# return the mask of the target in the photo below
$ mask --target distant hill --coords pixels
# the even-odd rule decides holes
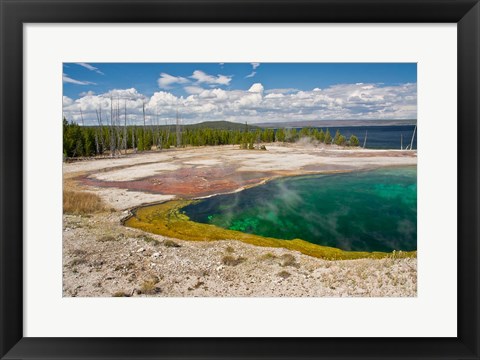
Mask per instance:
[[[301,121],[273,122],[259,123],[254,125],[264,128],[286,128],[319,127],[337,127],[360,126],[390,126],[413,125],[417,124],[417,119],[407,119],[405,120],[323,120]]]
[[[196,123],[198,124],[193,124],[183,125],[184,128],[191,129],[208,128],[212,129],[225,130],[244,130],[245,128],[245,124],[233,122],[225,121],[205,121],[207,122]],[[248,124],[248,127],[250,130],[260,128],[257,126]]]
[[[196,129],[207,128],[219,130],[245,130],[245,124],[226,121],[207,121],[203,122],[194,124],[183,124],[180,126],[184,129]],[[176,130],[176,124],[169,124],[167,125],[146,125],[144,129],[155,129],[157,128],[161,130],[165,129],[169,127],[171,132]],[[260,126],[248,124],[249,130],[253,130],[260,129]],[[136,124],[135,126],[139,128],[143,128],[142,124]],[[85,127],[93,128],[97,127],[96,125],[94,126],[87,126]],[[132,127],[134,125],[128,125],[128,127]],[[103,126],[108,127],[108,124]]]

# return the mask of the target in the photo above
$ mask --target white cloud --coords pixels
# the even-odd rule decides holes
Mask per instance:
[[[264,89],[263,85],[260,83],[256,83],[252,85],[248,91],[254,93],[263,93]]]
[[[104,75],[104,73],[97,68],[87,63],[76,63],[76,64],[85,68],[91,71],[94,71],[99,74]]]
[[[265,96],[266,99],[282,98],[285,96],[281,93],[270,93]]]
[[[176,107],[179,102],[179,98],[168,92],[161,91],[159,92],[155,92],[152,96],[148,102],[146,107],[151,110],[155,109],[155,110],[160,107]]]
[[[277,88],[273,89],[269,89],[264,92],[268,94],[272,93],[276,94],[279,93],[283,94],[294,93],[299,91],[299,89],[293,88]]]
[[[244,77],[247,78],[253,78],[256,74],[256,73],[255,69],[259,67],[260,65],[260,63],[254,63],[256,62],[252,63],[251,62],[252,68],[252,72],[248,75]]]
[[[69,105],[73,104],[73,99],[70,98],[66,96],[63,96],[63,102],[62,100],[63,107],[69,106]]]
[[[184,89],[188,94],[198,94],[200,93],[205,90],[201,87],[195,86],[185,86]]]
[[[95,92],[94,92],[90,90],[88,91],[79,93],[79,96],[83,97],[84,96],[88,96],[95,95]]]
[[[210,75],[200,70],[195,70],[191,76],[189,77],[195,80],[199,83],[202,83],[218,85],[229,85],[230,81],[232,80],[232,76],[220,75],[220,74],[216,76]]]
[[[114,89],[107,92],[101,95],[101,96],[116,99],[136,101],[138,100],[142,100],[142,101],[146,99],[146,96],[140,93],[134,88],[131,88],[127,89]]]
[[[96,85],[96,83],[88,81],[83,81],[74,79],[69,77],[67,74],[63,73],[62,78],[62,79],[64,83],[68,83],[80,85]]]
[[[148,97],[138,92],[135,88],[127,89],[117,89],[98,95],[88,92],[83,96],[75,100],[68,97],[63,98],[63,110],[68,120],[81,122],[80,107],[86,124],[97,124],[96,112],[101,108],[104,124],[110,117],[110,97],[115,105],[120,107],[123,121],[123,108],[126,103],[129,123],[143,124],[142,106],[145,101],[147,124],[159,119],[160,123],[174,123],[177,108],[185,124],[209,120],[224,120],[253,123],[282,121],[336,119],[396,119],[417,118],[417,88],[416,83],[386,86],[379,84],[340,84],[324,88],[320,90],[272,89],[265,90],[263,84],[255,83],[247,90],[204,89],[198,86],[186,86],[187,97],[177,96],[167,91],[159,91]]]
[[[161,72],[159,80],[158,78],[158,84],[160,88],[167,89],[171,88],[172,83],[173,84],[184,84],[189,82],[189,80],[183,77],[177,77],[166,73],[162,73]]]

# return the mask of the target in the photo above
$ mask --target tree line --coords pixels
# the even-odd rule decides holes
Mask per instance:
[[[137,126],[133,125],[117,126],[81,126],[74,122],[69,122],[63,117],[63,154],[65,158],[78,157],[88,157],[107,154],[112,156],[133,151],[138,152],[155,149],[159,150],[174,147],[227,145],[239,145],[244,149],[251,149],[260,148],[260,143],[285,142],[295,142],[302,138],[310,138],[324,144],[335,144],[341,146],[359,146],[359,139],[354,134],[348,139],[337,130],[333,137],[328,128],[324,130],[315,128],[289,129],[253,128],[245,124],[244,129],[221,129],[189,127],[169,126]]]

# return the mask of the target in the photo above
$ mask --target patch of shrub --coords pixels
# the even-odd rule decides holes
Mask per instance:
[[[200,281],[198,281],[194,286],[195,289],[198,289],[200,286],[204,285],[204,282]]]
[[[63,190],[63,212],[66,214],[84,215],[104,211],[105,209],[105,205],[99,196],[95,194],[91,193],[75,191],[71,191]]]
[[[72,260],[69,265],[72,267],[75,266],[81,265],[87,263],[87,260],[84,258],[76,258]]]
[[[171,240],[165,240],[163,243],[164,246],[168,247],[172,247],[177,248],[181,247],[181,245]]]
[[[296,260],[294,256],[290,254],[285,254],[280,257],[281,261],[281,266],[286,267],[286,266],[290,266],[298,268],[300,265],[300,264],[296,262]]]
[[[80,249],[74,249],[71,253],[71,255],[76,256],[84,256],[88,253],[84,250]]]
[[[224,265],[231,266],[236,266],[246,261],[246,259],[242,257],[235,258],[235,257],[229,255],[222,257],[222,262]]]
[[[153,278],[143,282],[140,289],[142,294],[152,295],[161,292],[161,289],[155,285],[160,280],[157,278]]]
[[[114,292],[116,293],[112,294],[112,297],[131,297],[129,296],[131,295],[124,292],[120,291],[118,292]]]
[[[226,251],[226,252],[231,253],[235,252],[234,251],[234,248],[230,246],[227,246]]]
[[[264,254],[261,258],[261,259],[266,260],[272,260],[277,258],[277,256],[271,253],[268,253]]]
[[[279,273],[277,275],[284,279],[285,279],[291,276],[291,274],[287,271],[284,270]]]
[[[156,246],[157,245],[161,243],[157,240],[147,235],[139,235],[138,234],[137,239],[140,239],[148,243],[150,243]]]
[[[110,235],[105,235],[97,239],[98,242],[106,242],[115,241],[117,240],[114,236]]]

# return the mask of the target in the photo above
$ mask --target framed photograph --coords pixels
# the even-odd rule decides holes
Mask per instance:
[[[479,42],[480,6],[477,1],[301,2],[262,1],[258,2],[86,2],[2,2],[1,107],[1,285],[0,358],[312,358],[479,358],[479,233]]]

